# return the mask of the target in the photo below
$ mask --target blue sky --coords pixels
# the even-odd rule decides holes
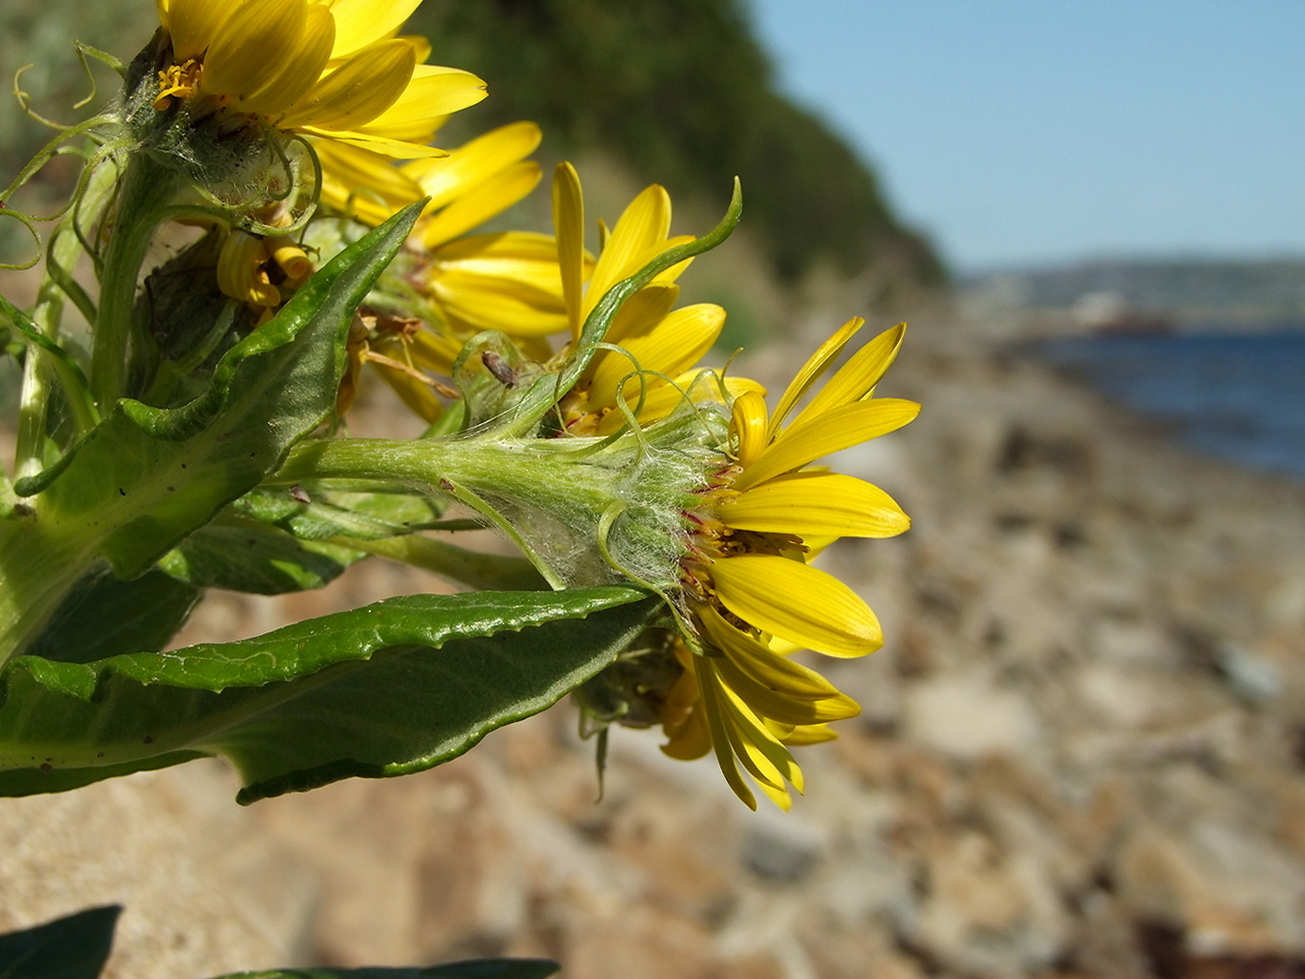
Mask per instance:
[[[900,215],[931,236],[959,273],[1016,265],[1046,265],[1099,256],[1305,256],[1305,2],[1298,0],[951,0],[751,0],[755,26],[775,59],[781,89],[823,115],[873,163]]]

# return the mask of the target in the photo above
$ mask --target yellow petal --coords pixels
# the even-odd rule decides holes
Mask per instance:
[[[376,41],[392,37],[417,8],[423,0],[335,0],[330,9],[336,24],[336,39],[331,55],[332,59],[340,59],[348,56]]]
[[[562,308],[560,272],[556,260],[556,246],[553,236],[530,232],[506,232],[465,237],[441,246],[434,253],[432,266],[442,272],[451,271],[494,278],[512,279],[527,283],[556,297],[558,309]]]
[[[622,385],[622,394],[631,402],[638,398],[641,384],[637,378],[628,378],[632,371],[639,370],[673,377],[695,364],[713,345],[723,326],[725,319],[725,309],[713,304],[696,304],[671,312],[648,334],[631,338],[622,345],[622,351],[604,351],[597,360],[590,392],[591,406],[615,406],[618,385]]]
[[[605,339],[609,343],[620,343],[629,337],[644,335],[652,331],[671,312],[681,288],[673,283],[650,285],[640,290],[623,304],[613,319]]]
[[[711,731],[703,709],[700,705],[690,713],[685,721],[673,730],[667,730],[668,742],[660,747],[665,754],[678,760],[690,761],[703,757],[712,747]]]
[[[856,657],[872,652],[882,644],[882,632],[876,617],[863,600],[837,578],[801,562],[770,555],[750,554],[716,560],[711,567],[711,575],[718,599],[728,610],[750,625],[824,654],[841,657]]]
[[[582,312],[584,272],[584,209],[582,192],[578,174],[570,163],[564,162],[556,167],[553,185],[553,217],[564,300],[573,340],[578,340],[583,322]]]
[[[327,63],[334,34],[334,24],[328,9],[318,5],[309,5],[299,40],[285,58],[274,75],[250,94],[241,98],[238,103],[241,110],[269,115],[279,113],[307,94],[319,79]]]
[[[175,61],[180,64],[187,60],[200,58],[214,38],[223,22],[238,4],[225,0],[172,0],[168,4],[159,3],[160,23],[170,31]]]
[[[208,47],[199,89],[204,93],[230,96],[238,100],[262,90],[279,75],[288,62],[298,65],[299,43],[303,35],[307,16],[306,0],[247,0],[225,19]],[[318,75],[326,61],[322,62],[315,67]],[[277,102],[277,109],[284,108],[287,102]],[[317,81],[316,73],[308,87]]]
[[[744,473],[760,458],[766,447],[767,429],[767,414],[764,398],[754,392],[747,392],[733,400],[731,429],[736,439],[736,454],[739,464],[744,467]]]
[[[781,739],[786,745],[805,746],[829,742],[838,738],[838,734],[825,724],[799,725],[792,732]]]
[[[305,125],[328,131],[342,131],[354,129],[373,120],[393,104],[405,90],[416,66],[414,52],[406,42],[397,39],[381,42],[358,53],[319,81],[306,96],[292,107],[277,125],[290,129]]]
[[[413,142],[372,135],[362,131],[332,131],[306,124],[294,127],[298,132],[322,139],[344,144],[397,160],[410,160],[417,158],[440,157],[446,155],[447,151],[437,147],[420,145]]]
[[[488,177],[507,169],[533,152],[542,138],[541,130],[534,123],[522,122],[500,127],[471,141],[452,151],[444,159],[408,164],[403,168],[405,175],[421,186],[424,195],[431,198],[428,208],[432,210],[445,206]]]
[[[920,407],[917,403],[898,399],[879,398],[840,406],[785,430],[761,454],[733,483],[735,489],[744,490],[786,472],[797,469],[831,453],[853,446],[896,430],[913,420],[918,414]]]
[[[701,369],[683,373],[672,379],[672,383],[649,384],[643,395],[642,407],[635,416],[642,427],[668,417],[686,399],[696,402],[705,399],[723,403],[751,389],[764,395],[764,388],[746,379],[729,377],[724,379],[725,394],[721,392],[721,380],[714,370]],[[602,436],[612,434],[626,423],[623,413],[611,412],[599,421],[595,434]]]
[[[725,712],[725,727],[736,755],[750,775],[761,784],[782,790],[785,782],[791,783],[800,793],[804,788],[802,772],[787,749],[728,684],[714,668],[717,664],[712,660],[712,677],[717,684],[720,696],[719,701]]]
[[[279,290],[269,282],[260,266],[271,258],[263,238],[241,231],[234,231],[228,236],[220,251],[216,269],[216,275],[219,288],[226,295],[250,305],[268,307],[276,306],[279,302]]]
[[[854,354],[824,385],[793,421],[794,426],[836,407],[862,399],[869,395],[896,358],[905,335],[906,323],[901,323],[875,337]]]
[[[664,250],[671,219],[671,200],[665,189],[659,185],[650,185],[628,205],[612,231],[599,258],[585,298],[584,311],[586,315],[614,285],[633,274],[660,250]]]
[[[449,316],[473,330],[499,330],[516,337],[543,337],[567,330],[567,322],[564,312],[548,308],[545,304],[550,297],[530,292],[518,283],[511,290],[500,281],[471,280],[467,278],[443,277],[433,284],[432,291]]]
[[[367,135],[421,143],[427,141],[448,115],[478,103],[487,97],[486,84],[482,79],[468,72],[448,67],[417,64],[412,71],[408,82],[382,112],[359,127]],[[386,45],[403,45],[405,41],[397,39]]]
[[[727,526],[735,529],[782,534],[884,538],[898,535],[910,528],[909,519],[887,493],[872,484],[841,473],[800,472],[769,479],[716,508],[716,516]]]
[[[533,161],[526,161],[512,166],[472,187],[438,213],[427,220],[422,227],[421,238],[427,248],[435,248],[471,230],[525,198],[538,184],[542,175],[539,165]]]
[[[731,662],[725,659],[716,666],[722,679],[754,713],[763,718],[772,719],[783,724],[797,726],[849,719],[859,715],[861,707],[851,698],[841,693],[823,700],[802,700],[792,699],[759,683],[739,669]]]
[[[332,140],[313,140],[313,146],[318,155],[323,171],[322,200],[337,211],[355,213],[368,224],[379,224],[399,209],[421,197],[421,189],[385,156]]]
[[[706,606],[699,611],[699,618],[711,644],[725,654],[732,663],[758,683],[782,694],[790,699],[816,701],[839,696],[839,690],[820,674],[775,651],[759,640],[737,629],[711,608]]]
[[[415,366],[450,376],[454,364],[464,345],[462,340],[422,329],[418,331],[412,336],[406,356]]]
[[[829,338],[804,364],[787,387],[770,422],[772,436],[796,404],[816,380],[821,376],[853,335],[861,329],[865,321],[859,317],[853,317]]]
[[[266,239],[266,246],[273,260],[282,270],[291,282],[301,282],[314,272],[314,264],[300,245],[292,239],[285,236],[276,236]]]
[[[723,775],[730,787],[744,804],[755,811],[757,807],[754,796],[739,772],[725,718],[725,711],[722,702],[723,696],[718,685],[708,678],[705,666],[699,673],[702,698],[703,713],[709,728],[712,746]]]

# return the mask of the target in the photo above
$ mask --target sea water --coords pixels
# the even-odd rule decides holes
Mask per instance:
[[[1151,335],[1110,335],[1049,341],[1037,345],[1037,355],[1098,387],[1105,394],[1142,415],[1165,424],[1183,446],[1259,470],[1305,479],[1305,326],[1271,333],[1175,333]]]

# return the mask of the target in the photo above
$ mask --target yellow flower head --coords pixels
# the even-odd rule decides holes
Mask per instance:
[[[858,707],[823,678],[774,651],[777,641],[836,657],[857,657],[874,651],[883,643],[879,623],[868,605],[844,583],[807,563],[813,551],[841,536],[889,537],[906,531],[910,520],[881,489],[856,478],[811,467],[817,459],[900,428],[917,416],[917,403],[873,396],[874,387],[897,355],[905,326],[889,329],[859,350],[790,421],[789,415],[864,322],[853,319],[807,361],[770,415],[760,394],[750,391],[735,397],[730,428],[733,459],[713,478],[699,509],[687,515],[693,526],[690,553],[683,563],[685,592],[701,655],[679,654],[686,671],[668,699],[664,722],[670,740],[663,750],[675,757],[696,757],[713,748],[731,788],[752,808],[756,802],[738,770],[740,763],[767,795],[786,809],[790,802],[786,783],[802,791],[801,773],[787,747],[830,738],[826,722],[856,715]]]
[[[632,422],[642,427],[669,416],[688,395],[720,395],[722,386],[703,377],[710,372],[693,368],[717,341],[726,320],[726,310],[708,302],[675,309],[680,290],[675,280],[689,263],[680,263],[664,271],[622,305],[604,336],[604,343],[560,407],[566,430],[575,435],[607,435]],[[570,345],[574,345],[584,321],[611,287],[627,278],[663,252],[693,238],[669,235],[672,201],[660,185],[649,186],[629,204],[610,232],[605,233],[600,255],[590,270],[582,240],[583,204],[578,175],[568,163],[558,166],[554,182],[554,215]],[[765,392],[756,382],[728,380],[724,386],[726,393]]]
[[[419,64],[429,49],[422,39],[396,37],[398,30],[422,0],[157,0],[160,22],[171,41],[171,57],[160,75],[155,107],[162,111],[180,99],[196,118],[220,111],[232,129],[260,122],[281,131],[334,140],[398,158],[413,158],[442,152],[425,147],[446,115],[480,101],[485,95],[484,83],[472,74],[448,68]]]

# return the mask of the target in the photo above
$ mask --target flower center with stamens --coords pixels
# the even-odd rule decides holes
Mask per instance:
[[[187,59],[183,64],[171,66],[165,70],[159,72],[159,92],[153,104],[153,108],[160,111],[170,107],[172,97],[186,99],[194,94],[198,87],[203,68],[202,63],[194,59]]]

